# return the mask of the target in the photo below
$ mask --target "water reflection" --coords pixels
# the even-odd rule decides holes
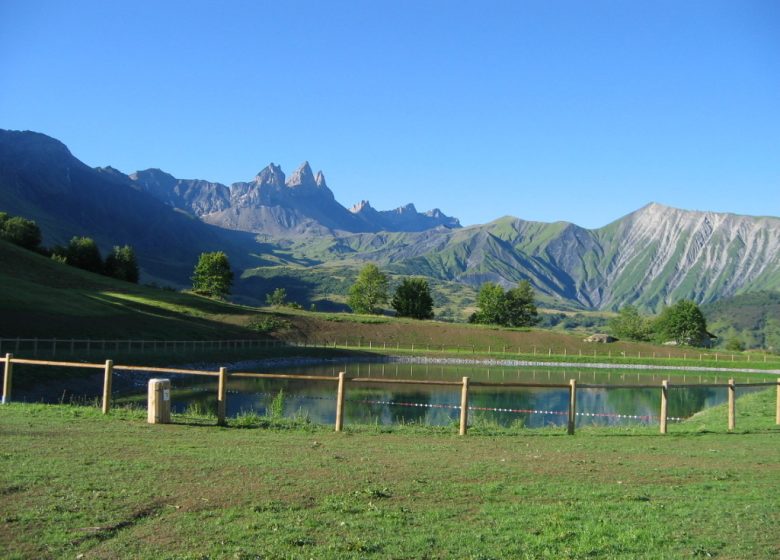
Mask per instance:
[[[611,425],[633,423],[656,423],[660,405],[660,384],[665,378],[674,383],[725,383],[726,376],[714,377],[692,373],[658,371],[647,374],[633,370],[560,369],[537,367],[514,367],[366,362],[277,368],[275,372],[332,377],[334,381],[286,380],[235,378],[229,380],[227,415],[233,417],[247,411],[264,415],[277,393],[284,391],[284,415],[305,415],[314,423],[331,424],[335,421],[336,380],[341,370],[354,378],[393,380],[421,379],[460,382],[465,375],[474,383],[533,383],[567,385],[571,378],[578,381],[577,425]],[[458,422],[461,387],[457,385],[407,385],[392,383],[347,383],[345,422],[389,424],[404,423],[421,423],[433,425],[448,425]],[[470,418],[493,421],[506,426],[521,422],[528,427],[563,426],[567,422],[568,389],[559,387],[498,387],[472,385],[470,392]],[[216,411],[216,380],[199,377],[172,376],[174,412],[183,412],[190,407]],[[707,407],[726,402],[726,388],[674,388],[670,390],[668,411],[670,418],[685,418]],[[145,404],[146,377],[127,375],[138,385],[124,397]],[[19,394],[20,400],[36,401],[53,396],[53,403],[62,392],[43,388],[41,393]],[[93,392],[84,391],[84,399],[90,399],[101,395],[101,382],[96,377]],[[637,385],[629,388],[582,387],[587,384]],[[740,388],[739,395],[750,389]]]
[[[234,416],[247,411],[264,415],[274,397],[282,390],[285,396],[285,416],[304,415],[316,423],[332,423],[335,419],[336,378],[341,370],[349,376],[367,379],[418,379],[459,381],[466,375],[473,382],[510,383],[517,382],[564,384],[574,378],[581,384],[659,385],[659,388],[634,387],[624,388],[578,388],[577,425],[617,425],[631,423],[656,423],[660,405],[660,383],[667,378],[672,383],[696,383],[701,376],[678,372],[657,372],[647,375],[632,370],[576,370],[538,368],[459,366],[399,363],[349,363],[337,365],[278,368],[277,372],[330,376],[334,382],[256,379],[230,380],[227,415]],[[346,422],[387,424],[402,423],[420,423],[432,425],[449,425],[457,422],[459,415],[460,388],[456,386],[427,386],[366,382],[347,384],[345,411]],[[568,388],[488,387],[473,386],[470,391],[470,419],[483,418],[506,426],[520,421],[528,427],[563,426],[567,421]],[[725,388],[673,388],[669,394],[669,416],[673,419],[686,418],[706,407],[725,402],[727,397]],[[196,400],[203,407],[215,408],[216,385],[212,383],[193,385],[191,380],[175,380],[174,408],[181,412]],[[715,383],[715,379],[704,377],[701,382]]]

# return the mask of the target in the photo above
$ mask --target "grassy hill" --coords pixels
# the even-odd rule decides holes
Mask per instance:
[[[0,337],[85,337],[130,339],[223,338],[252,337],[252,332],[245,327],[252,312],[246,308],[193,295],[136,285],[91,273],[59,263],[0,240],[0,287]]]
[[[191,294],[131,284],[87,272],[55,262],[40,255],[0,241],[0,262],[7,263],[0,272],[0,338],[26,337],[59,338],[189,340],[271,338],[283,341],[367,347],[377,350],[414,347],[415,352],[451,350],[501,357],[511,357],[520,353],[539,356],[592,357],[595,350],[604,359],[609,352],[613,358],[625,354],[626,358],[681,357],[697,359],[699,349],[663,347],[647,343],[618,342],[608,345],[595,345],[583,342],[583,333],[567,333],[545,329],[508,329],[489,326],[413,320],[386,316],[365,316],[346,313],[329,313],[287,309],[256,308],[211,300]],[[737,355],[736,365],[747,359],[748,355]]]

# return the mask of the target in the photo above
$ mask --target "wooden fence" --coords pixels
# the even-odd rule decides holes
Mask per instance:
[[[30,365],[81,368],[104,370],[102,402],[102,412],[107,415],[110,411],[113,371],[125,371],[218,377],[217,398],[217,425],[226,425],[227,386],[230,379],[248,378],[305,380],[335,382],[337,387],[335,431],[340,432],[343,428],[345,394],[348,385],[363,384],[395,384],[452,386],[461,388],[459,435],[466,435],[468,427],[469,391],[470,387],[525,388],[555,388],[568,389],[567,433],[571,435],[575,433],[577,390],[599,388],[619,389],[623,388],[642,389],[661,389],[661,400],[659,423],[660,434],[667,434],[668,404],[668,394],[670,390],[680,388],[728,388],[728,431],[734,430],[736,421],[736,387],[777,386],[776,411],[776,424],[780,426],[780,379],[770,382],[736,383],[733,378],[722,384],[673,384],[665,380],[659,385],[577,384],[577,380],[571,379],[568,384],[546,384],[527,382],[475,382],[464,376],[461,381],[386,379],[364,377],[347,377],[345,372],[339,372],[338,377],[271,373],[229,372],[223,366],[216,371],[129,365],[115,365],[111,359],[102,364],[75,362],[63,362],[16,358],[8,352],[0,361],[4,363],[2,404],[11,400],[14,365]]]
[[[701,361],[758,363],[780,362],[780,356],[753,352],[736,353],[672,349],[665,351],[637,352],[613,351],[608,345],[593,343],[592,350],[572,349],[561,347],[490,345],[483,347],[471,345],[401,343],[397,342],[373,341],[363,339],[286,341],[273,339],[168,340],[124,339],[17,338],[0,338],[0,355],[10,352],[16,355],[45,356],[53,358],[59,355],[91,355],[108,352],[141,354],[152,353],[186,353],[198,351],[211,351],[246,350],[290,347],[373,350],[421,351],[454,354],[499,354],[508,358],[515,356],[554,357],[573,358],[577,357],[643,359],[680,359],[686,361]]]

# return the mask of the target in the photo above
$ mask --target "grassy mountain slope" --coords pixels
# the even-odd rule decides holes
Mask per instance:
[[[334,309],[344,300],[346,278],[367,261],[374,261],[392,274],[425,276],[440,284],[440,315],[458,319],[465,317],[456,310],[467,307],[474,288],[489,280],[508,286],[527,279],[532,283],[544,304],[566,309],[613,310],[628,303],[656,312],[664,305],[685,298],[704,303],[752,291],[780,289],[780,219],[707,212],[694,212],[650,204],[604,227],[592,231],[567,222],[544,223],[527,221],[507,216],[487,224],[458,229],[444,227],[414,232],[348,233],[328,230],[327,205],[315,204],[307,220],[318,227],[302,232],[291,223],[258,236],[207,225],[181,208],[177,210],[154,197],[127,176],[111,168],[92,169],[73,156],[64,144],[41,133],[0,131],[0,210],[36,220],[43,230],[45,244],[64,243],[74,234],[94,237],[105,253],[112,245],[133,244],[145,279],[184,287],[200,252],[224,250],[240,278],[234,290],[244,303],[264,303],[265,295],[284,280],[303,305],[319,302]],[[253,208],[255,193],[247,183],[247,204]],[[305,210],[304,200],[290,201]]]
[[[739,295],[702,306],[702,310],[708,321],[709,330],[718,336],[724,344],[730,341],[738,341],[747,348],[763,348],[777,352],[780,348],[780,291],[767,291]]]
[[[591,355],[595,347],[583,341],[583,334],[569,334],[542,329],[522,330],[395,318],[386,316],[364,316],[342,313],[316,313],[284,309],[259,309],[211,300],[190,294],[141,286],[115,280],[67,266],[0,240],[0,284],[0,338],[31,337],[192,340],[259,337],[257,331],[247,327],[251,321],[273,318],[277,325],[268,336],[289,341],[356,343],[407,347],[414,344],[417,349],[463,346],[501,353],[506,346],[509,354],[520,351],[531,353],[537,347],[540,356],[550,348],[553,354]],[[598,347],[599,353],[651,356],[655,351],[660,356],[692,356],[690,349],[671,349],[648,344],[618,342],[606,348]]]
[[[193,295],[141,286],[104,277],[65,265],[0,240],[0,262],[6,263],[0,270],[0,337],[83,337],[128,339],[225,338],[250,337],[253,333],[240,325],[246,323],[251,312],[245,308]]]
[[[356,266],[368,260],[375,261],[393,273],[425,276],[475,287],[488,280],[509,286],[525,279],[530,280],[544,303],[569,308],[592,309],[616,309],[629,302],[651,312],[681,299],[692,299],[701,303],[760,289],[777,289],[780,284],[780,220],[704,212],[690,212],[651,204],[600,229],[588,230],[566,222],[540,223],[505,217],[487,224],[455,230],[435,230],[413,233],[341,235],[314,240],[300,239],[289,244],[289,250],[298,258],[324,263]]]
[[[186,283],[200,252],[222,250],[229,252],[236,265],[247,266],[258,262],[251,254],[257,250],[253,235],[218,228],[204,223],[181,211],[175,210],[134,187],[125,175],[110,169],[94,170],[73,156],[64,144],[43,134],[0,130],[0,210],[36,221],[42,229],[45,245],[64,244],[73,236],[89,236],[94,238],[105,255],[115,245],[131,244],[135,249],[145,279],[182,285]]]

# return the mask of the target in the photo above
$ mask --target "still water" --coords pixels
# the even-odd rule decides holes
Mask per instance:
[[[230,418],[250,411],[264,416],[275,396],[283,392],[284,416],[304,415],[314,423],[329,424],[335,421],[336,379],[340,370],[353,377],[394,380],[416,379],[458,381],[467,375],[472,382],[566,384],[573,378],[580,384],[655,385],[659,388],[577,388],[577,425],[616,425],[656,423],[660,406],[660,383],[666,378],[672,383],[724,383],[727,377],[678,372],[639,372],[632,370],[560,369],[393,363],[349,363],[336,365],[298,366],[272,369],[264,368],[263,372],[290,373],[333,377],[334,381],[248,379],[231,379],[228,388],[227,413]],[[412,385],[362,382],[346,384],[345,423],[423,423],[431,425],[451,425],[459,418],[460,386]],[[472,386],[469,393],[470,421],[481,418],[507,426],[519,422],[528,427],[565,426],[568,401],[568,388],[484,387]],[[726,388],[670,388],[669,399],[669,421],[686,418],[703,409],[727,400]],[[174,412],[183,412],[194,405],[203,409],[216,410],[216,382],[199,378],[173,377],[172,405]]]

